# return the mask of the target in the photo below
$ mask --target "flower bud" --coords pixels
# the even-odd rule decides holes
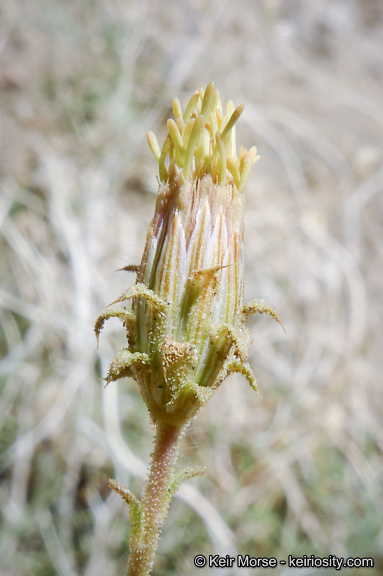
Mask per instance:
[[[236,156],[235,124],[243,110],[242,106],[235,108],[229,101],[223,113],[218,91],[211,82],[203,92],[202,88],[194,94],[183,113],[179,100],[173,99],[174,120],[168,120],[168,134],[161,150],[154,134],[148,132],[148,143],[159,164],[159,188],[154,217],[149,227],[142,261],[137,270],[137,283],[112,304],[132,300],[131,309],[110,307],[98,320],[95,328],[98,335],[105,320],[115,315],[125,323],[129,347],[118,353],[110,366],[107,382],[131,375],[137,382],[153,421],[172,416],[175,420],[188,421],[226,377],[233,371],[242,372],[255,389],[255,377],[246,361],[251,340],[243,322],[252,312],[267,312],[279,320],[273,309],[256,301],[243,307],[243,254],[244,190],[252,165],[258,158],[254,147],[247,151],[242,147]]]

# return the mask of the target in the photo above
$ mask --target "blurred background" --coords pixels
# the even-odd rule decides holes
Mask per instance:
[[[180,464],[207,467],[206,474],[184,485],[171,505],[153,574],[160,576],[214,573],[194,568],[193,559],[197,553],[246,554],[287,559],[287,555],[373,556],[375,569],[342,569],[348,576],[376,576],[383,573],[383,353],[382,308],[383,276],[383,2],[379,0],[179,0],[3,0],[0,7],[0,305],[0,414],[1,486],[0,570],[2,576],[118,576],[124,573],[128,555],[129,519],[127,506],[106,486],[112,476],[141,495],[154,434],[134,381],[122,380],[104,390],[102,380],[114,353],[124,345],[124,330],[117,320],[108,321],[97,352],[93,328],[97,315],[134,281],[134,275],[116,269],[140,262],[147,228],[154,210],[157,165],[146,144],[146,130],[153,130],[162,142],[174,95],[185,105],[194,91],[214,80],[223,100],[246,105],[236,133],[239,144],[256,145],[261,156],[247,184],[246,240],[246,299],[263,298],[278,309],[287,333],[269,317],[250,318],[252,339],[251,363],[259,381],[260,398],[241,377],[230,377],[194,421],[183,442]],[[331,575],[331,571],[277,568],[273,575]],[[263,572],[241,569],[242,576]]]

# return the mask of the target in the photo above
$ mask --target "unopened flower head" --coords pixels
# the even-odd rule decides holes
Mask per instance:
[[[258,159],[256,148],[236,150],[235,125],[243,110],[243,106],[234,107],[232,101],[228,102],[224,112],[215,85],[211,84],[195,93],[184,111],[178,99],[173,100],[174,119],[167,120],[168,134],[161,150],[154,133],[148,132],[149,145],[159,165],[159,188],[154,217],[148,231],[142,263],[137,269],[137,282],[112,305],[131,299],[131,308],[111,307],[97,320],[96,331],[97,335],[105,320],[116,315],[125,323],[129,346],[117,354],[109,370],[107,382],[131,375],[138,383],[153,420],[170,417],[187,421],[232,371],[242,372],[255,388],[255,377],[246,361],[250,340],[244,321],[252,312],[266,312],[279,319],[273,309],[258,300],[243,306],[243,250],[244,190],[253,163]]]

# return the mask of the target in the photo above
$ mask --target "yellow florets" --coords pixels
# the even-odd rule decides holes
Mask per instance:
[[[212,81],[205,90],[201,89],[195,92],[183,114],[181,104],[177,98],[173,99],[172,106],[175,120],[171,119],[167,121],[168,133],[161,151],[156,137],[153,132],[148,132],[147,137],[150,148],[159,164],[159,176],[162,183],[168,182],[170,173],[175,171],[186,180],[193,180],[200,179],[207,174],[211,175],[214,183],[222,185],[233,182],[239,191],[244,191],[251,167],[258,158],[256,146],[248,151],[241,145],[238,158],[236,151],[235,125],[243,110],[243,104],[234,109],[233,101],[228,101],[224,115],[219,97],[219,92]]]

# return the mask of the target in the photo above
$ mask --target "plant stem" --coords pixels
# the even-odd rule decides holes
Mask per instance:
[[[185,426],[175,426],[160,420],[156,426],[155,448],[153,452],[148,481],[141,503],[141,521],[133,526],[130,541],[130,557],[126,576],[148,576],[152,568],[160,534],[172,495],[171,485],[175,463],[177,459],[180,438]]]

